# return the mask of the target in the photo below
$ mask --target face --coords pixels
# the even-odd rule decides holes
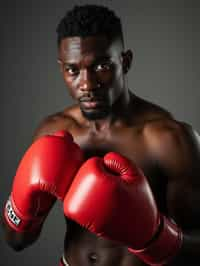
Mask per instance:
[[[66,38],[62,40],[59,49],[59,61],[64,80],[69,90],[70,95],[77,101],[84,116],[90,120],[101,119],[109,116],[112,110],[112,106],[121,94],[123,94],[124,86],[123,56],[122,44],[119,40],[111,43],[105,36],[96,36],[84,38],[76,37]]]

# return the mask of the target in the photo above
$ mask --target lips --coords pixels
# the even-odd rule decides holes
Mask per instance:
[[[104,101],[101,99],[102,100],[98,99],[89,99],[91,100],[87,100],[81,101],[81,105],[85,108],[91,109],[99,107],[103,105]]]
[[[95,97],[94,95],[94,97],[92,96],[93,97],[84,96],[80,98],[80,102],[83,107],[84,105],[84,108],[94,108],[99,107],[99,106],[104,104],[105,102],[105,98],[103,97],[99,97],[99,95]]]
[[[88,109],[95,108],[96,108],[102,104],[101,102],[97,101],[84,101],[86,102],[82,102],[82,105],[86,108],[90,108]]]

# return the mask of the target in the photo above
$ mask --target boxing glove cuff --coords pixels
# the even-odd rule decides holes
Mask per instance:
[[[162,224],[162,228],[159,230],[160,232],[155,240],[151,242],[148,246],[143,249],[137,250],[130,248],[129,247],[129,251],[133,253],[143,261],[148,264],[151,265],[162,265],[167,263],[177,254],[181,247],[183,239],[183,235],[181,229],[173,222],[168,219],[164,216],[163,217]]]
[[[6,221],[10,227],[16,231],[20,232],[31,231],[38,231],[46,216],[33,217],[29,217],[22,215],[22,214],[17,208],[11,196],[10,196],[5,205],[4,212],[4,216]]]

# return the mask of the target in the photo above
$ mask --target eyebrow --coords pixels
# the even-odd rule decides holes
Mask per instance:
[[[101,56],[99,57],[98,57],[94,60],[93,65],[95,65],[101,62],[111,61],[110,62],[112,61],[112,57],[110,56]]]
[[[112,58],[109,56],[99,56],[94,60],[95,62],[100,61],[104,61],[109,60]]]

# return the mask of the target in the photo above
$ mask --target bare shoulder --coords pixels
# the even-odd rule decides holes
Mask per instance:
[[[173,119],[173,116],[169,111],[162,107],[156,104],[145,99],[139,97],[135,95],[132,96],[133,100],[132,99],[133,107],[133,114],[135,114],[135,115],[142,124],[148,122],[148,121],[152,121],[164,119]]]
[[[47,134],[51,134],[58,130],[67,130],[70,132],[72,131],[75,126],[77,126],[78,122],[76,119],[76,114],[77,110],[76,106],[72,106],[67,108],[62,111],[50,115],[46,117],[42,120],[37,128],[34,133],[34,137],[33,138],[34,140],[42,136]]]
[[[198,134],[190,125],[183,122],[177,121],[173,119],[163,118],[150,121],[145,124],[143,134],[148,147],[148,149],[152,157],[167,170],[170,174],[170,176],[182,176],[182,172],[192,168],[194,171],[194,167],[199,169],[200,159],[200,139]]]
[[[178,145],[184,144],[186,142],[190,140],[191,141],[196,139],[198,135],[196,131],[192,128],[192,126],[181,121],[178,121],[172,118],[164,117],[158,117],[158,118],[147,121],[146,122],[144,126],[144,135],[150,143],[148,143],[153,145],[155,144],[168,146],[171,142],[172,145],[174,142]]]
[[[176,144],[183,142],[183,143],[187,140],[191,140],[195,138],[197,134],[190,125],[184,122],[176,120],[171,113],[162,107],[158,105],[153,103],[137,97],[137,104],[136,106],[140,111],[141,122],[143,130],[144,135],[146,139],[150,145],[167,145],[172,144],[176,141]]]

